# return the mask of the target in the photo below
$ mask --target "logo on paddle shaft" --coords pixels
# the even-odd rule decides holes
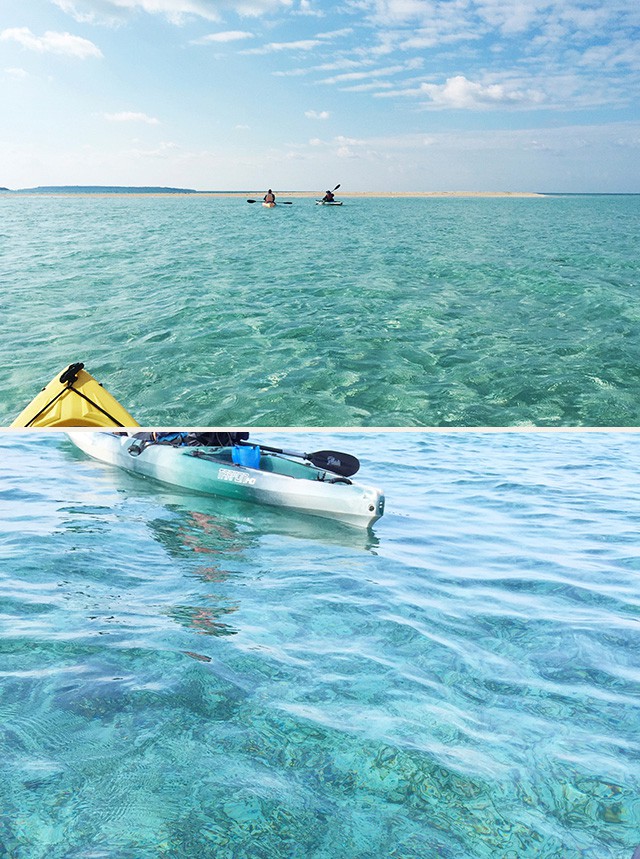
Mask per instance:
[[[225,481],[237,483],[245,485],[254,485],[256,482],[256,478],[239,471],[232,471],[228,469],[221,468],[218,472],[218,478]]]

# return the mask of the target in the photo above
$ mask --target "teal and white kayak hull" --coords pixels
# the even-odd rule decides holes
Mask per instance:
[[[132,473],[195,492],[293,510],[365,528],[370,527],[384,513],[384,494],[378,489],[347,480],[306,462],[299,462],[277,454],[261,452],[259,469],[236,465],[232,460],[232,447],[174,447],[164,444],[143,445],[140,453],[132,455],[138,445],[135,438],[110,432],[92,431],[79,431],[66,433],[73,444],[89,456]]]
[[[316,200],[316,204],[318,205],[329,206],[342,206],[342,201],[332,201]]]

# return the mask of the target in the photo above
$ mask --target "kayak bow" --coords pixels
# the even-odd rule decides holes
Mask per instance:
[[[297,462],[279,454],[268,453],[255,447],[256,467],[238,463],[238,449],[230,446],[219,447],[160,444],[147,441],[143,443],[134,437],[103,431],[69,433],[68,437],[80,450],[96,459],[145,477],[195,492],[288,509],[367,528],[384,514],[384,495],[380,490],[357,483],[307,462]]]
[[[11,427],[135,427],[140,426],[126,409],[85,370],[83,364],[79,362],[69,365],[61,374],[56,376],[29,404],[12,423]]]

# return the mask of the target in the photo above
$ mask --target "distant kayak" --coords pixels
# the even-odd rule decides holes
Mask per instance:
[[[248,443],[228,446],[178,446],[106,431],[102,432],[69,432],[68,437],[83,452],[101,461],[145,477],[200,493],[284,508],[367,528],[384,514],[384,494],[378,489],[357,483],[331,471],[329,467],[320,468],[309,461],[297,461]],[[299,455],[314,458],[315,454]]]
[[[341,206],[343,205],[342,201],[332,201],[316,200],[316,204],[318,205],[329,206]]]
[[[70,365],[60,374],[55,377],[29,404],[12,423],[10,427],[138,427],[139,425],[126,409],[85,370],[83,363],[75,363]]]

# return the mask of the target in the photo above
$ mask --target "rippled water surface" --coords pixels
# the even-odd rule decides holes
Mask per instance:
[[[369,859],[375,857],[470,859],[629,859],[640,841],[639,620],[640,435],[632,433],[376,433],[295,435],[296,447],[348,449],[361,456],[361,481],[382,485],[387,493],[387,513],[370,533],[314,519],[180,493],[87,459],[59,434],[0,434],[0,855],[18,859],[194,859]],[[270,439],[280,444],[295,440],[283,433]]]
[[[6,426],[39,389],[71,361],[81,360],[142,424],[170,426],[487,426],[537,425],[640,426],[640,351],[639,274],[640,196],[551,197],[538,199],[347,199],[343,208],[318,207],[308,198],[269,211],[238,198],[186,197],[90,197],[0,196],[0,262],[4,310],[0,322],[0,424]]]

